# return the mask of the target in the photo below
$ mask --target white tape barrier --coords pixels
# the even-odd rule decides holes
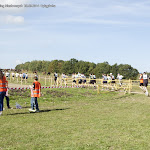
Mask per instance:
[[[45,87],[41,87],[41,89],[45,89],[54,88],[76,88],[85,87],[89,86],[87,87],[91,86],[95,86],[93,85],[79,85],[75,86],[59,86]],[[16,88],[7,88],[10,90],[17,90],[20,89],[18,90],[26,89],[30,89],[30,87],[18,87]]]

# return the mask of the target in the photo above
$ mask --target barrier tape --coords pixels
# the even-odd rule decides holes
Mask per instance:
[[[45,87],[41,87],[41,89],[46,89],[53,88],[51,89],[56,88],[78,88],[88,86],[94,86],[92,85],[78,85],[76,86],[53,86]],[[10,90],[15,90],[13,89],[17,90],[20,89],[18,90],[26,89],[30,89],[30,87],[24,87],[20,88],[22,87],[18,87],[16,88],[6,88]]]

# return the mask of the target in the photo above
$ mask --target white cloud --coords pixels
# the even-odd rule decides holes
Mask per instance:
[[[103,17],[110,16],[117,16],[126,15],[131,17],[132,16],[150,16],[150,2],[146,1],[130,1],[112,0],[105,0],[105,2],[102,0],[96,0],[92,1],[86,0],[87,1],[81,0],[83,1],[73,1],[63,2],[59,2],[55,5],[64,10],[64,12],[68,13],[68,10],[71,10],[71,12],[76,12],[76,16],[78,14],[79,16],[88,17],[100,17],[105,16]]]
[[[9,16],[11,15],[7,16],[5,20],[7,24],[20,24],[24,23],[24,17],[20,16]]]
[[[4,28],[0,29],[0,31],[7,32],[14,32],[27,31],[31,30],[31,28],[25,27],[27,28],[24,27],[22,28]],[[0,43],[1,45],[1,41]],[[8,44],[8,43],[7,42],[7,44]]]
[[[3,24],[23,24],[24,22],[24,17],[20,16],[16,16],[9,15],[5,16],[0,17],[0,23]]]
[[[21,64],[23,62],[20,60],[16,60],[16,65]]]

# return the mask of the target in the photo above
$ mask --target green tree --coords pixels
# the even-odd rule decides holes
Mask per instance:
[[[111,66],[110,73],[112,73],[116,79],[118,72],[118,68],[119,70],[117,63],[115,63],[115,64]]]
[[[139,73],[137,69],[135,69],[132,67],[130,66],[132,65],[125,64],[121,64],[117,67],[119,68],[118,71],[121,75],[123,75],[125,79],[136,79]]]
[[[97,78],[101,77],[99,78],[101,78],[103,73],[106,74],[110,73],[111,66],[110,66],[108,62],[103,62],[105,63],[99,63],[97,64],[95,70],[94,68],[94,72]]]

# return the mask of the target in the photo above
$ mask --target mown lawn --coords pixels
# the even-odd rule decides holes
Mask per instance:
[[[97,150],[101,149],[104,150],[146,150],[150,149],[149,138],[150,140],[150,97],[140,94],[130,95],[121,93],[109,92],[101,92],[98,96],[96,90],[83,88],[75,88],[71,89],[47,89],[43,90],[43,96],[39,100],[39,106],[41,111],[38,113],[29,113],[28,109],[30,108],[30,92],[26,90],[24,91],[11,91],[10,102],[11,107],[15,107],[15,103],[17,102],[24,108],[20,109],[5,109],[2,116],[0,116],[0,149],[4,149],[35,150],[39,149],[42,150],[79,150],[86,150],[84,149]]]

